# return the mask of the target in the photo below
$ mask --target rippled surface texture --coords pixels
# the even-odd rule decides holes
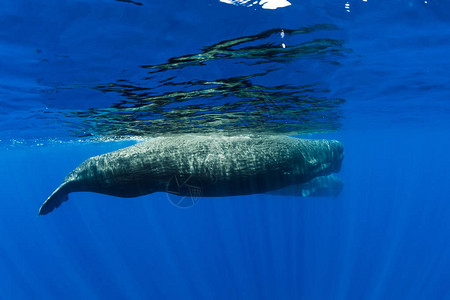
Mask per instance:
[[[219,0],[203,1],[93,0],[41,1],[0,1],[0,200],[0,298],[13,299],[450,299],[449,279],[450,213],[449,157],[450,99],[448,84],[450,76],[450,4],[439,0],[325,0],[321,1],[305,0]],[[73,193],[70,200],[48,216],[35,217],[40,205],[74,168],[86,159],[157,137],[170,137],[182,134],[200,134],[204,136],[245,136],[292,135],[303,138],[336,139],[343,143],[345,151],[341,172],[317,185],[265,194],[194,199],[185,202],[161,192],[128,200],[94,193]],[[167,148],[163,155],[176,155]],[[170,183],[178,189],[178,180]]]
[[[384,14],[379,13],[385,6],[365,1],[355,1],[350,3],[306,2],[271,10],[260,8],[264,3],[249,7],[250,3],[235,6],[218,2],[183,4],[174,1],[162,4],[127,1],[88,1],[49,2],[41,6],[31,1],[20,1],[2,5],[1,25],[8,29],[1,33],[1,109],[4,116],[0,121],[0,137],[3,145],[19,142],[80,139],[88,140],[148,137],[178,133],[268,133],[295,134],[334,131],[342,127],[343,117],[358,122],[378,122],[371,117],[388,112],[388,122],[429,120],[430,115],[448,110],[444,103],[447,96],[442,90],[448,74],[445,61],[439,60],[445,53],[447,27],[441,10],[444,4],[400,1]],[[384,28],[380,24],[392,21],[398,17],[403,21]],[[431,105],[424,100],[431,94],[436,98]],[[432,73],[434,80],[423,80]]]
[[[11,137],[18,138],[33,134],[33,138],[104,138],[149,137],[164,134],[195,133],[218,133],[229,134],[256,133],[275,133],[294,134],[335,130],[340,127],[342,114],[340,108],[345,99],[331,97],[324,76],[319,71],[330,71],[338,65],[340,58],[349,52],[335,36],[340,31],[335,25],[320,24],[294,29],[269,29],[253,35],[240,36],[210,45],[203,45],[193,54],[170,57],[162,64],[144,64],[152,58],[142,59],[140,64],[121,71],[114,80],[104,79],[88,80],[92,69],[98,68],[97,61],[88,61],[80,66],[73,57],[83,48],[76,50],[69,49],[64,55],[57,55],[56,59],[48,57],[47,49],[36,49],[36,69],[42,69],[44,78],[35,78],[38,86],[30,91],[39,101],[33,109],[34,115],[28,115],[26,124],[19,122]],[[54,72],[59,73],[82,67],[81,78],[70,82],[49,82],[45,69],[55,67]],[[98,97],[108,98],[107,103],[96,103]],[[105,60],[103,68],[111,68],[109,60]],[[120,65],[125,62],[119,61],[111,65]],[[147,51],[143,48],[136,51]],[[73,99],[68,102],[67,96]]]

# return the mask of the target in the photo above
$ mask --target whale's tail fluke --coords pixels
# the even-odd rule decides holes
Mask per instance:
[[[42,205],[39,210],[38,216],[39,215],[44,215],[49,213],[56,208],[60,206],[63,202],[68,200],[68,194],[67,187],[66,183],[63,183],[52,193]]]

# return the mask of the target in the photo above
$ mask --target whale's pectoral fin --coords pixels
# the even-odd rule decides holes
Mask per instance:
[[[54,209],[60,206],[63,202],[68,200],[68,194],[64,184],[63,184],[55,190],[42,205],[39,210],[38,216],[39,215],[44,215],[49,213]]]

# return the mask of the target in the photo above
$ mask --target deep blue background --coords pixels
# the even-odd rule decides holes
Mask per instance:
[[[1,209],[0,214],[0,299],[293,299],[450,299],[450,234],[449,116],[450,106],[448,98],[450,31],[445,3],[436,1],[385,1],[376,3],[351,0],[351,13],[345,12],[345,1],[293,2],[292,6],[274,11],[234,6],[211,1],[146,3],[142,6],[112,1],[75,1],[49,2],[19,1],[1,5],[1,60],[2,146],[0,150]],[[256,33],[273,28],[293,28],[327,22],[337,24],[354,55],[346,58],[333,74],[328,74],[331,94],[346,99],[342,129],[331,133],[306,137],[335,138],[345,143],[345,158],[341,174],[346,186],[338,198],[300,198],[257,195],[242,197],[203,199],[193,208],[179,209],[170,204],[166,194],[160,193],[134,199],[124,199],[89,193],[77,193],[50,215],[37,217],[38,208],[69,172],[86,158],[120,148],[131,143],[34,143],[29,140],[22,145],[12,139],[16,135],[25,140],[33,131],[23,135],[16,129],[20,122],[24,125],[37,107],[49,105],[37,90],[43,85],[56,86],[114,80],[119,76],[132,76],[136,66],[143,63],[164,63],[168,58],[189,53],[222,40]],[[99,106],[112,100],[90,97],[85,90],[72,98],[57,97],[55,106]],[[45,68],[34,62],[40,48],[51,59],[69,52],[73,61],[55,60]],[[122,44],[116,46],[115,34],[124,39]]]
[[[415,130],[345,130],[335,135],[346,145],[346,159],[341,175],[347,186],[338,198],[307,198],[256,196],[208,199],[201,199],[197,205],[188,209],[178,209],[170,204],[165,194],[161,193],[135,199],[123,199],[88,193],[72,194],[70,200],[50,215],[42,217],[36,216],[39,205],[69,171],[85,158],[122,146],[110,144],[76,145],[6,151],[1,152],[2,180],[1,240],[0,288],[5,298],[67,298],[119,298],[142,299],[148,298],[219,299],[301,298],[310,299],[445,299],[449,297],[448,284],[450,265],[448,252],[450,223],[448,157],[449,142],[442,138],[447,133]]]

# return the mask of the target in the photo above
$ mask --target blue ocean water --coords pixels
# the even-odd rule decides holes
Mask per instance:
[[[0,162],[1,199],[0,224],[0,294],[2,299],[426,299],[450,299],[450,254],[450,203],[449,146],[450,110],[449,97],[450,5],[444,1],[395,0],[313,1],[218,1],[53,1],[40,2],[20,0],[0,2]],[[346,150],[340,176],[346,186],[338,197],[301,198],[294,196],[260,195],[200,199],[195,206],[183,209],[173,206],[164,192],[127,200],[93,193],[77,193],[51,214],[37,217],[38,208],[71,170],[89,157],[125,147],[143,139],[185,132],[207,134],[240,134],[269,133],[341,140]],[[268,9],[268,3],[281,3],[278,9]]]

